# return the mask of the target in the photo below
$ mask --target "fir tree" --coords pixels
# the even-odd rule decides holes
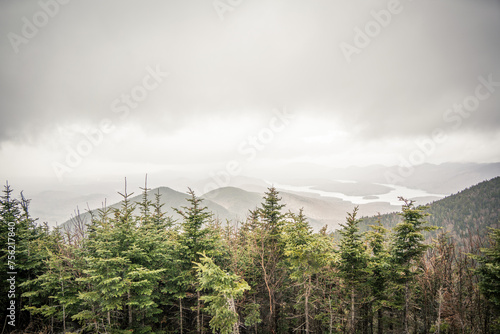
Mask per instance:
[[[263,294],[267,296],[267,307],[262,312],[268,315],[266,323],[267,330],[272,333],[276,333],[279,329],[280,311],[280,288],[286,278],[286,267],[283,261],[284,257],[282,243],[282,231],[285,221],[285,215],[281,212],[285,205],[280,203],[281,199],[277,190],[272,186],[265,194],[264,199],[259,210],[260,219],[254,232],[254,240],[255,262],[260,270],[259,278],[263,284]]]
[[[400,215],[403,217],[403,221],[397,224],[393,230],[393,236],[391,252],[391,258],[396,270],[394,277],[402,289],[403,293],[404,306],[403,311],[403,325],[405,333],[409,333],[410,299],[410,284],[412,281],[415,273],[412,269],[416,263],[429,246],[423,243],[425,239],[423,232],[435,229],[434,227],[426,226],[427,222],[423,220],[427,215],[424,211],[427,207],[414,207],[414,201],[405,199],[400,197],[400,200],[404,202]]]
[[[195,263],[198,275],[199,289],[200,290],[209,292],[200,299],[208,303],[207,310],[212,317],[210,321],[210,326],[214,332],[218,332],[222,334],[239,334],[239,316],[236,309],[236,299],[240,298],[246,290],[250,290],[250,286],[237,275],[226,272],[214,263],[212,259],[202,254],[200,259],[200,263]]]
[[[151,240],[144,230],[138,228],[137,220],[133,215],[136,204],[130,203],[129,196],[125,189],[121,208],[113,210],[114,218],[109,217],[110,210],[104,209],[100,211],[99,219],[93,219],[88,238],[85,243],[84,258],[86,263],[85,274],[79,281],[83,282],[87,287],[87,291],[80,293],[79,298],[88,306],[72,318],[78,320],[90,326],[98,326],[99,319],[106,319],[106,328],[141,328],[145,332],[151,332],[151,327],[145,326],[141,323],[155,320],[155,315],[161,312],[152,294],[162,277],[163,269],[151,268],[151,261],[149,252],[151,245]],[[147,216],[140,220],[145,221]]]
[[[332,259],[331,255],[332,251],[328,242],[319,234],[314,234],[301,208],[298,215],[291,214],[291,222],[286,223],[284,227],[284,250],[285,260],[289,269],[289,275],[297,290],[295,298],[295,308],[303,313],[304,320],[299,327],[304,327],[305,333],[313,332],[311,323],[314,319],[314,310],[316,307],[316,298],[314,298],[318,288],[317,283],[312,280]]]
[[[350,296],[350,316],[348,320],[348,333],[356,333],[356,300],[367,280],[367,268],[368,260],[366,251],[366,247],[363,242],[358,226],[359,222],[357,218],[358,207],[355,207],[352,213],[348,213],[346,224],[341,224],[342,228],[340,231],[342,237],[339,248],[339,276],[343,279]]]
[[[381,334],[384,332],[383,315],[383,309],[387,302],[387,285],[390,279],[389,274],[390,263],[389,262],[389,253],[386,244],[386,240],[387,228],[386,230],[378,220],[377,225],[370,225],[372,231],[367,232],[367,239],[372,255],[369,260],[369,267],[371,274],[368,279],[368,283],[370,287],[373,300],[372,305],[373,309],[377,312],[377,333]]]
[[[488,248],[482,248],[482,256],[477,256],[476,258],[480,264],[477,270],[480,279],[479,286],[481,291],[487,299],[493,306],[493,312],[496,318],[494,326],[496,330],[500,330],[500,229],[491,229],[490,235],[491,241],[491,246]]]
[[[200,254],[203,253],[217,260],[223,256],[223,251],[219,246],[219,238],[218,229],[213,227],[213,216],[206,207],[201,204],[203,200],[197,197],[190,188],[188,193],[190,196],[187,200],[191,205],[178,209],[174,209],[183,219],[181,223],[181,230],[177,244],[176,257],[176,269],[177,277],[175,278],[178,288],[176,295],[179,299],[180,322],[182,322],[185,307],[182,300],[189,296],[195,296],[196,303],[193,307],[196,313],[196,330],[199,334],[202,330],[201,303],[197,280],[196,271],[193,267],[193,263],[198,263],[200,260]],[[190,302],[188,299],[188,306]]]

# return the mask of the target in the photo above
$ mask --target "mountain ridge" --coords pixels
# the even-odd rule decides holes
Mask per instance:
[[[426,204],[428,208],[426,211],[429,215],[427,219],[430,225],[436,226],[440,228],[437,232],[430,234],[435,236],[437,233],[446,232],[459,239],[467,237],[472,233],[482,236],[486,236],[489,227],[498,227],[500,223],[500,176],[479,183],[439,200]],[[367,231],[370,225],[374,224],[379,220],[385,228],[393,228],[401,219],[397,212],[394,212],[371,217],[363,217],[359,226],[361,231]],[[421,203],[414,203],[417,205]]]

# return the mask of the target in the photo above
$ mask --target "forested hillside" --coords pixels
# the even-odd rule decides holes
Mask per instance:
[[[500,223],[500,176],[487,181],[485,181],[464,190],[458,193],[429,204],[426,211],[429,215],[426,219],[430,224],[442,228],[437,232],[433,233],[434,236],[441,232],[445,231],[458,240],[466,239],[471,233],[475,235],[485,236],[488,232],[488,227],[493,227],[498,228]],[[367,231],[371,225],[380,220],[383,226],[387,228],[393,228],[401,219],[398,213],[379,215],[378,217],[364,217],[360,225],[361,231]]]
[[[46,225],[38,225],[29,213],[29,200],[15,197],[11,187],[7,184],[0,201],[1,262],[0,277],[3,282],[1,305],[6,332],[27,333],[382,333],[497,333],[500,329],[500,230],[493,231],[491,237],[471,233],[459,241],[443,233],[431,242],[425,241],[424,234],[436,229],[427,220],[426,212],[411,201],[403,199],[398,223],[391,228],[376,222],[363,234],[357,206],[347,215],[337,238],[325,229],[314,233],[303,211],[291,214],[275,188],[269,188],[262,197],[259,207],[249,212],[247,219],[237,224],[222,222],[216,219],[194,192],[189,191],[186,201],[174,209],[180,220],[174,222],[165,212],[159,191],[153,198],[145,185],[141,198],[134,202],[125,189],[120,207],[105,207],[93,213],[87,230],[78,224],[72,231],[49,230]],[[498,178],[482,185],[471,188],[442,208],[458,207],[472,197],[497,198],[478,207],[481,213],[475,216],[468,212],[474,222],[498,208]]]

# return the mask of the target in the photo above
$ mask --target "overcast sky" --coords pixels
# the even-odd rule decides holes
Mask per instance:
[[[31,178],[63,183],[81,179],[170,170],[196,172],[206,176],[235,160],[239,173],[246,174],[254,167],[286,162],[310,162],[332,166],[383,164],[394,165],[405,159],[416,163],[469,162],[500,162],[500,2],[492,0],[339,1],[257,0],[132,1],[128,0],[0,1],[0,174],[3,179],[15,180]]]

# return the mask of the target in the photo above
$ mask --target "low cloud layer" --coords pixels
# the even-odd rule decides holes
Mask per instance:
[[[163,165],[173,162],[200,163],[238,158],[238,145],[267,125],[273,109],[286,107],[303,122],[285,130],[262,156],[272,153],[276,159],[315,159],[333,164],[355,152],[353,163],[367,164],[373,161],[373,150],[366,152],[367,160],[362,162],[363,148],[376,146],[378,155],[391,163],[397,162],[396,156],[412,150],[416,138],[431,136],[436,129],[443,129],[451,139],[442,150],[441,160],[494,161],[498,158],[500,123],[500,43],[500,4],[496,1],[447,0],[443,1],[378,1],[369,3],[318,1],[243,1],[236,5],[223,1],[82,1],[43,0],[28,2],[0,2],[0,59],[0,156],[5,157],[8,148],[16,145],[43,151],[50,161],[64,160],[68,146],[76,145],[82,133],[100,127],[104,122],[113,129],[92,155],[98,161],[142,162]],[[481,146],[469,155],[457,157],[452,147],[464,142]],[[479,87],[483,98],[472,101]],[[464,111],[455,107],[465,103],[471,105]],[[175,154],[173,159],[160,158],[168,154]],[[213,6],[221,2],[230,7]],[[2,173],[14,172],[3,167]]]

